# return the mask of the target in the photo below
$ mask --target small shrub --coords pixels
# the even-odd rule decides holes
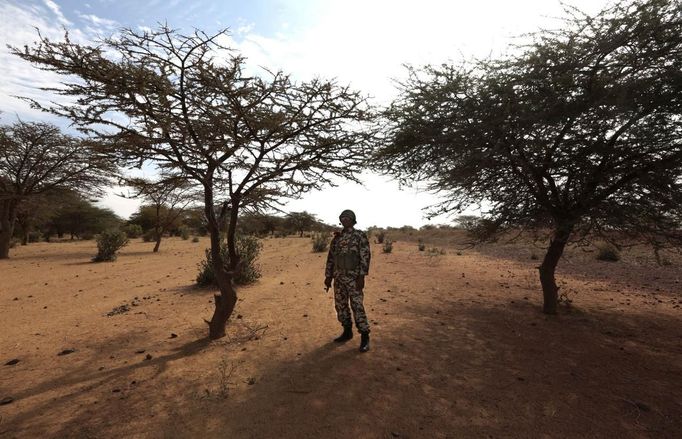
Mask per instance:
[[[152,229],[147,231],[142,235],[143,242],[152,242],[156,241],[156,234],[154,230]]]
[[[427,250],[427,255],[430,256],[434,256],[445,255],[446,253],[447,252],[443,249],[440,249],[436,247],[432,247]]]
[[[28,233],[28,241],[29,243],[38,242],[40,241],[43,235],[42,234],[40,231],[32,231]]]
[[[389,239],[387,239],[383,240],[382,238],[383,242],[384,240],[382,249],[383,253],[391,253],[393,249],[393,242]]]
[[[261,277],[260,267],[255,262],[262,248],[262,244],[255,236],[238,235],[236,238],[236,249],[241,259],[241,268],[238,274],[234,277],[233,281],[238,285],[244,285],[252,283]],[[199,273],[195,282],[201,286],[216,285],[215,275],[212,262],[211,252],[210,248],[205,250],[206,259],[199,263]],[[226,242],[221,243],[221,255],[226,267],[229,267],[229,256]]]
[[[111,261],[115,261],[117,257],[116,253],[123,247],[128,244],[129,240],[124,232],[120,230],[109,230],[101,233],[97,238],[98,254],[92,259],[94,262]]]
[[[530,259],[533,260],[537,260],[539,259],[537,254],[533,253],[530,255]]]
[[[612,244],[604,242],[596,243],[597,252],[596,259],[603,261],[610,261],[615,262],[620,260],[620,253],[618,249]]]
[[[312,241],[312,252],[323,252],[327,250],[328,244],[328,238],[325,234],[321,233],[313,234]]]
[[[18,243],[20,242],[19,240],[15,238],[11,238],[10,241],[10,245],[9,243],[10,248],[15,248]]]
[[[181,226],[179,229],[180,235],[183,240],[188,240],[190,236],[190,231],[188,227],[186,226]]]
[[[422,239],[419,239],[418,244],[418,250],[420,251],[424,251],[426,247],[425,244]]]
[[[123,230],[127,235],[130,239],[138,238],[143,235],[143,230],[141,226],[137,224],[128,224],[123,227]]]
[[[194,243],[198,243],[200,240],[198,236],[194,236],[192,239],[193,244]]]
[[[385,232],[383,231],[378,231],[375,236],[376,240],[376,243],[381,244],[383,244],[385,239]]]

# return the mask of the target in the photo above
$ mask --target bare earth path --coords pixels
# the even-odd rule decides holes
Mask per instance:
[[[358,337],[341,347],[329,342],[341,330],[335,319],[331,295],[325,295],[322,286],[324,255],[311,253],[308,238],[267,239],[261,260],[263,280],[239,290],[240,300],[224,339],[208,343],[203,318],[210,318],[213,292],[191,287],[206,244],[169,238],[155,255],[149,243],[136,242],[125,248],[116,263],[90,264],[95,242],[42,243],[14,249],[11,260],[0,261],[0,397],[14,400],[0,407],[0,438],[65,437],[356,438],[565,437],[674,438],[682,431],[682,275],[678,266],[635,270],[634,266],[593,262],[591,267],[559,266],[564,290],[577,293],[574,306],[553,319],[541,314],[534,261],[521,261],[470,251],[429,258],[410,243],[397,243],[392,254],[385,254],[373,243],[373,268],[368,280],[365,303],[372,324],[372,350],[366,354],[357,353]]]

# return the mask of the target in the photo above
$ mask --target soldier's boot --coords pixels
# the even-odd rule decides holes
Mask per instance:
[[[361,343],[359,349],[360,352],[366,352],[370,350],[370,342],[369,333],[365,332],[361,333]]]
[[[333,340],[334,342],[341,343],[345,342],[353,338],[353,335],[352,326],[344,326],[344,330],[342,334],[338,337]]]

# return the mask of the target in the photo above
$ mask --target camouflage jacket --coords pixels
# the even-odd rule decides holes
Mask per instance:
[[[351,228],[340,232],[335,232],[335,235],[331,242],[326,265],[325,277],[334,277],[338,275],[363,276],[367,275],[369,271],[370,259],[371,258],[369,241],[365,233]]]

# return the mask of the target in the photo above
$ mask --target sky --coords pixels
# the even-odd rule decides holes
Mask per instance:
[[[69,123],[30,108],[14,96],[31,96],[44,101],[60,99],[38,90],[60,81],[53,74],[38,70],[7,52],[6,44],[19,47],[36,41],[37,31],[52,39],[61,39],[67,28],[73,41],[87,43],[112,34],[121,28],[146,29],[163,23],[180,30],[200,29],[210,34],[226,28],[230,31],[230,45],[247,58],[247,66],[256,69],[263,67],[288,72],[298,81],[316,77],[333,78],[363,92],[376,105],[387,105],[398,94],[394,83],[405,76],[405,65],[442,64],[503,54],[510,45],[523,41],[523,35],[540,29],[559,27],[563,8],[560,0],[288,0],[193,0],[88,0],[0,0],[0,64],[3,69],[3,79],[0,83],[0,123],[9,124],[19,118],[25,121],[50,121],[68,130]],[[423,192],[424,183],[416,182],[413,187],[401,187],[389,177],[366,172],[362,176],[363,186],[339,181],[338,186],[306,194],[302,199],[286,201],[284,211],[309,211],[328,224],[338,224],[338,213],[349,208],[356,212],[359,228],[409,225],[417,227],[427,224],[452,224],[454,217],[442,216],[427,220],[425,210],[445,196]],[[139,207],[139,201],[119,197],[122,188],[112,188],[99,204],[126,218]],[[594,14],[611,2],[605,0],[565,0],[586,13]],[[474,207],[465,213],[476,213]]]

